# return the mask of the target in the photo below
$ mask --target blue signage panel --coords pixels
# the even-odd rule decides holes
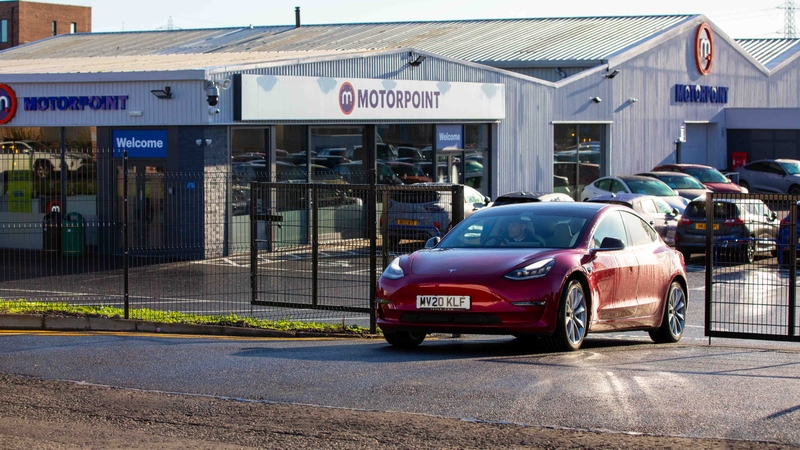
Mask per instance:
[[[464,149],[464,140],[463,125],[436,125],[436,148],[440,150],[445,149]]]
[[[728,96],[729,88],[724,86],[685,85],[680,84],[676,84],[674,88],[675,100],[676,103],[713,103],[724,104],[728,103]]]
[[[128,150],[128,158],[166,158],[167,154],[167,134],[166,130],[114,130],[112,134],[114,157],[123,158],[123,150]]]

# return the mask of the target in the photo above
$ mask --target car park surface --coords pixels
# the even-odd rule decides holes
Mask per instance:
[[[636,194],[606,194],[589,199],[587,202],[615,204],[621,205],[629,207],[635,211],[653,226],[667,245],[674,247],[675,243],[675,237],[677,225],[680,214],[677,209],[673,208],[660,198],[655,196]]]
[[[556,349],[573,350],[580,348],[588,331],[646,330],[656,342],[676,342],[681,338],[685,321],[687,293],[684,261],[679,253],[665,245],[653,228],[628,208],[614,205],[552,202],[512,205],[480,211],[461,222],[435,246],[396,258],[379,278],[377,293],[378,322],[388,343],[400,347],[413,347],[422,343],[428,333],[512,334],[518,336],[544,336]],[[511,225],[517,218],[529,222],[528,230],[540,239],[519,242],[510,238]]]
[[[581,200],[584,201],[595,196],[611,193],[627,193],[652,195],[660,197],[672,207],[677,209],[681,213],[689,202],[689,200],[679,195],[663,182],[657,179],[650,177],[634,175],[622,175],[614,177],[606,177],[600,178],[585,186],[581,193]]]
[[[737,168],[736,171],[739,175],[739,184],[751,192],[778,193],[786,193],[794,195],[800,195],[800,161],[791,159],[766,159],[752,162],[742,167]]]
[[[710,166],[695,164],[663,164],[652,169],[653,172],[664,171],[679,172],[689,174],[697,179],[712,192],[727,193],[748,193],[747,189],[734,183],[718,170]]]
[[[763,201],[756,199],[714,199],[713,223],[709,225],[706,220],[706,199],[698,199],[689,204],[683,214],[676,230],[676,249],[684,254],[687,260],[692,253],[705,253],[707,227],[712,225],[714,243],[718,256],[733,261],[740,260],[751,264],[758,254],[776,255],[779,224],[777,216]]]

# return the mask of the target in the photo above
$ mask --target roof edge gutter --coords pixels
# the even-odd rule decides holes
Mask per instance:
[[[100,73],[50,73],[0,74],[4,82],[13,83],[42,83],[46,82],[65,83],[82,83],[115,82],[160,81],[183,81],[206,80],[206,70],[182,70],[166,71],[130,72]]]

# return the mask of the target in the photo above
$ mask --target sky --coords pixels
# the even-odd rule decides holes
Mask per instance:
[[[763,2],[748,0],[708,0],[628,1],[566,0],[556,1],[504,0],[270,0],[34,0],[47,3],[69,4],[92,7],[92,29],[96,32],[131,31],[165,29],[171,24],[173,28],[187,29],[271,25],[293,25],[295,21],[295,6],[301,7],[302,24],[315,24],[447,20],[595,16],[657,15],[670,14],[704,14],[724,32],[734,38],[776,38],[784,36],[784,25],[787,0],[767,0]],[[800,11],[796,11],[796,28],[800,33]]]

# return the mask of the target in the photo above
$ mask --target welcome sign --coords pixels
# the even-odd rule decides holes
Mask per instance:
[[[112,139],[113,153],[115,158],[123,158],[123,150],[128,150],[128,158],[166,158],[167,154],[167,134],[166,130],[114,130],[112,133]]]

